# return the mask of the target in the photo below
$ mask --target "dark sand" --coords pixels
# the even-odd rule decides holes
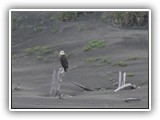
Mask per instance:
[[[12,95],[11,100],[13,109],[16,108],[149,108],[148,88],[149,84],[148,71],[148,30],[117,28],[101,21],[99,17],[102,13],[94,13],[87,16],[81,16],[75,21],[63,23],[58,20],[54,20],[54,24],[56,25],[57,32],[54,33],[50,31],[50,27],[53,21],[49,18],[57,14],[53,12],[14,12],[18,20],[16,27],[12,28],[12,81]],[[54,68],[58,69],[60,67],[60,63],[54,52],[62,50],[63,49],[68,56],[69,65],[69,69],[64,78],[60,91],[60,93],[69,95],[72,97],[65,97],[61,99],[57,97],[49,97],[52,75]],[[114,90],[118,87],[112,85],[118,81],[118,71],[121,71],[125,72],[130,72],[135,75],[132,77],[127,77],[127,83],[131,83],[136,85],[136,89],[130,90],[123,90],[115,93]],[[37,60],[35,55],[28,55],[25,51],[26,48],[31,48],[38,45],[43,46],[48,46],[51,53],[46,55],[47,61]],[[88,40],[94,40],[96,39],[105,41],[105,48],[94,48],[87,52],[83,52],[83,48]],[[112,60],[111,64],[100,63],[100,62],[87,63],[82,60],[88,57],[97,57],[99,56],[107,56]],[[34,32],[33,29],[34,25],[40,22],[42,21],[43,30],[39,32]],[[73,82],[79,83],[88,87],[95,91],[86,91],[74,85]],[[118,61],[124,61],[129,65],[123,67],[113,65]],[[127,103],[124,100],[128,98],[138,98],[142,101],[134,101]],[[80,31],[78,30],[77,25],[85,25],[84,30]],[[127,60],[128,57],[136,57],[136,60]]]

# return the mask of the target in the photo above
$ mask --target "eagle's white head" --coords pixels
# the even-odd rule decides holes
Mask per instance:
[[[65,55],[64,51],[62,49],[60,52],[60,55]]]

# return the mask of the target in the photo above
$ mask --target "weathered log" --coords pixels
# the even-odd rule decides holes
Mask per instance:
[[[54,97],[58,94],[59,94],[60,87],[62,82],[62,78],[64,75],[64,69],[63,68],[59,68],[59,69],[58,73],[54,68],[53,72],[51,84],[50,95],[50,96],[54,96]]]
[[[135,87],[137,86],[130,84],[132,83],[127,83],[129,84],[125,84],[119,87],[115,90],[113,91],[116,92],[120,90],[128,88],[133,89],[137,88]]]
[[[73,84],[81,88],[86,91],[93,91],[93,90],[85,86],[75,82],[73,82]]]
[[[122,82],[122,73],[123,72],[119,71],[119,78],[118,87],[120,87]]]
[[[121,84],[121,85],[125,85],[126,79],[126,72],[124,72],[123,76],[123,80]]]
[[[133,89],[137,88],[136,87],[136,86],[131,84],[131,83],[126,84],[126,72],[123,73],[123,81],[122,78],[122,73],[123,72],[119,71],[119,78],[118,82],[117,82],[112,85],[117,86],[118,84],[118,88],[115,90],[113,91],[116,92],[120,90],[128,88]]]

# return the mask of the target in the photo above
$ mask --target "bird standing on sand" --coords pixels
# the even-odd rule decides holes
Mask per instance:
[[[60,60],[61,64],[64,69],[65,73],[67,71],[68,67],[68,63],[67,58],[63,50],[61,50],[60,53]]]

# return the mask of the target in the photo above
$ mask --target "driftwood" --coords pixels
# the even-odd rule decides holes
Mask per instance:
[[[118,82],[116,82],[112,85],[114,86],[118,86]]]
[[[123,77],[123,81],[122,78],[122,73],[123,72],[119,71],[119,82],[118,87],[122,87],[120,86],[125,85],[126,77],[126,72],[124,72]]]
[[[128,88],[133,89],[135,89],[135,85],[133,85],[130,83],[123,85],[119,87],[115,90],[113,91],[116,92],[120,90]]]
[[[126,102],[139,101],[141,101],[141,99],[139,98],[128,98],[124,101]]]
[[[73,96],[66,94],[61,94],[61,98],[68,98],[73,97]]]
[[[122,73],[123,72],[119,71],[119,78],[118,83],[115,83],[114,86],[118,84],[118,88],[115,90],[113,91],[116,92],[120,90],[128,88],[133,89],[137,88],[136,87],[136,86],[131,84],[131,83],[126,84],[126,72],[123,73],[123,80],[122,77]]]
[[[86,91],[93,91],[93,90],[85,86],[75,82],[73,82],[73,84],[81,88]]]
[[[59,68],[59,69],[57,72],[54,68],[53,72],[51,84],[50,95],[50,96],[54,96],[54,97],[60,94],[59,92],[61,84],[62,84],[62,78],[64,75],[64,69],[63,68]]]

